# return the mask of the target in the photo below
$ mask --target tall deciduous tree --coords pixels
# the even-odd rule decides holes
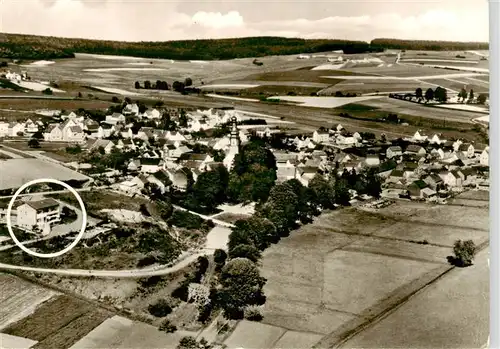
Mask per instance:
[[[229,311],[243,309],[248,305],[259,304],[263,299],[262,287],[266,284],[266,279],[260,276],[257,266],[251,260],[244,258],[236,258],[229,261],[223,268],[221,272],[220,281],[222,287],[218,295],[220,304],[224,309]]]
[[[432,88],[428,88],[425,93],[425,98],[427,102],[428,102],[434,99],[434,90]]]
[[[417,99],[422,99],[423,97],[423,90],[421,88],[417,88],[415,94]]]

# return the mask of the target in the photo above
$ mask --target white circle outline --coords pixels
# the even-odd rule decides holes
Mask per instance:
[[[66,183],[55,179],[42,178],[40,179],[36,179],[24,184],[17,190],[9,203],[6,214],[6,222],[9,233],[15,244],[25,252],[31,255],[41,258],[52,258],[60,256],[68,252],[76,246],[83,236],[87,223],[87,213],[82,199],[75,189]],[[61,185],[70,191],[77,199],[80,205],[82,213],[82,226],[78,235],[71,244],[62,250],[57,252],[44,254],[33,251],[21,244],[13,232],[11,218],[11,212],[16,198],[28,187],[35,184],[39,184],[40,183],[52,183]]]

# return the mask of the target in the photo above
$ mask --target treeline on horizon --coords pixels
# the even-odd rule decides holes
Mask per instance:
[[[99,54],[151,58],[183,60],[221,60],[237,58],[258,57],[277,55],[288,55],[304,53],[315,53],[340,50],[347,54],[378,52],[388,49],[428,50],[447,50],[488,49],[488,43],[467,43],[436,41],[420,41],[385,39],[376,39],[371,42],[341,40],[331,39],[309,39],[274,37],[253,37],[224,39],[192,40],[157,42],[127,42],[53,37],[32,35],[10,34],[0,34],[0,57],[14,59],[44,59],[73,58],[75,53]]]

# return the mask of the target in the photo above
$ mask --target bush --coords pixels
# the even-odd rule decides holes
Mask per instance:
[[[137,264],[137,267],[141,268],[142,267],[148,266],[156,263],[157,261],[156,257],[151,255],[149,256],[147,256],[139,260]]]
[[[204,324],[206,324],[210,318],[211,312],[212,314],[213,307],[211,303],[207,303],[199,308],[199,312],[198,321]]]
[[[177,332],[177,327],[173,324],[167,319],[165,319],[161,324],[160,323],[159,330],[167,333],[174,333],[176,330]]]
[[[52,95],[53,93],[52,89],[48,88],[45,89],[41,92],[46,95]]]
[[[148,310],[150,314],[156,317],[164,317],[166,316],[172,312],[172,308],[166,299],[159,299],[157,302],[148,306]]]
[[[189,301],[188,300],[189,292],[188,287],[188,283],[181,283],[177,288],[172,291],[171,296],[175,298],[177,298],[185,302]]]
[[[454,244],[453,250],[454,256],[449,259],[452,264],[456,266],[463,267],[469,266],[473,264],[473,260],[477,251],[477,248],[472,240],[463,241],[457,240]]]
[[[179,227],[189,229],[200,229],[204,222],[203,218],[189,212],[180,210],[175,210],[169,220],[169,224]]]
[[[245,319],[249,320],[250,321],[260,321],[264,318],[263,317],[259,308],[252,307],[245,309],[244,315]]]

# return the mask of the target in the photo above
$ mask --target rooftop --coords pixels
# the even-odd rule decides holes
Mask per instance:
[[[33,201],[26,202],[25,204],[31,207],[36,210],[39,210],[47,208],[57,207],[59,206],[59,202],[53,199],[49,198],[50,199],[45,199],[41,200]]]

